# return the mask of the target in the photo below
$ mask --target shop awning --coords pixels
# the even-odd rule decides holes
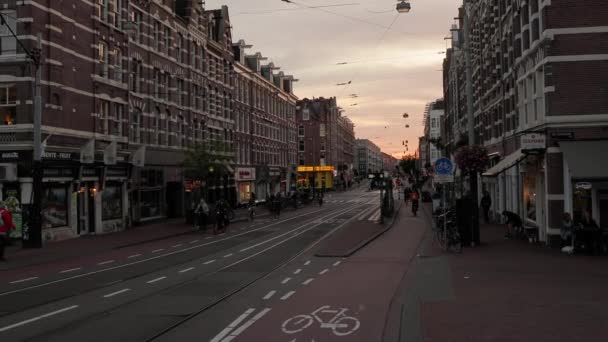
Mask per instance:
[[[494,177],[510,168],[518,163],[526,157],[526,155],[522,153],[521,148],[515,152],[507,156],[502,160],[488,170],[482,174],[482,176],[489,177]]]
[[[608,178],[608,158],[603,157],[608,149],[608,140],[602,140],[600,141],[564,141],[560,142],[560,148],[563,153],[569,169],[571,178],[583,180],[600,179],[604,179]]]

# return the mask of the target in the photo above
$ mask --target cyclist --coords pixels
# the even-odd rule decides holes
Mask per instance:
[[[420,196],[418,191],[419,190],[415,189],[411,192],[410,197],[410,198],[412,202],[412,212],[414,216],[417,216],[417,212],[419,204],[419,200]]]

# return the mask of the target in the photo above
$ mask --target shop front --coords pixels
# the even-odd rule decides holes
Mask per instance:
[[[248,203],[254,190],[255,183],[256,179],[256,169],[252,167],[237,167],[235,170],[235,179],[237,188],[238,204],[243,204]],[[256,196],[260,196],[257,193]]]
[[[300,166],[297,168],[298,176],[298,188],[303,189],[309,189],[313,186],[315,190],[329,190],[333,188],[334,173],[335,169],[333,166]]]
[[[136,191],[134,191],[134,197],[133,201],[135,206],[133,209],[134,215],[134,220],[141,222],[157,219],[165,217],[165,210],[164,206],[165,190],[164,186],[165,182],[164,177],[164,173],[162,168],[143,168],[139,170],[138,177],[138,186]]]

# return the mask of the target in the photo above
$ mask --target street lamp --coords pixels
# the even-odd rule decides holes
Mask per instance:
[[[407,13],[411,10],[411,6],[409,2],[406,0],[402,0],[397,4],[396,9],[399,13]]]

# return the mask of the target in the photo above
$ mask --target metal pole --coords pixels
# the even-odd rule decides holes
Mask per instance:
[[[42,238],[41,234],[42,224],[42,218],[41,214],[42,206],[42,190],[43,184],[42,180],[43,176],[42,161],[41,123],[42,109],[41,86],[41,33],[37,33],[37,38],[35,60],[34,60],[36,71],[35,75],[34,92],[33,135],[33,185],[32,189],[33,193],[33,201],[30,214],[31,222],[28,233],[23,246],[29,248],[42,248]]]
[[[446,191],[445,186],[448,184],[443,182],[441,192],[442,190],[442,197],[443,217],[443,231],[444,235],[445,247],[446,251],[448,249],[447,232],[447,227],[446,206]]]
[[[470,19],[466,9],[467,0],[464,0],[463,4],[464,6],[464,42],[466,73],[466,85],[467,109],[468,146],[472,146],[475,145],[473,95],[471,47],[470,30]],[[471,203],[472,212],[470,217],[472,217],[471,224],[471,245],[474,246],[480,243],[479,233],[478,210],[477,172],[473,172],[469,174],[470,185]]]

